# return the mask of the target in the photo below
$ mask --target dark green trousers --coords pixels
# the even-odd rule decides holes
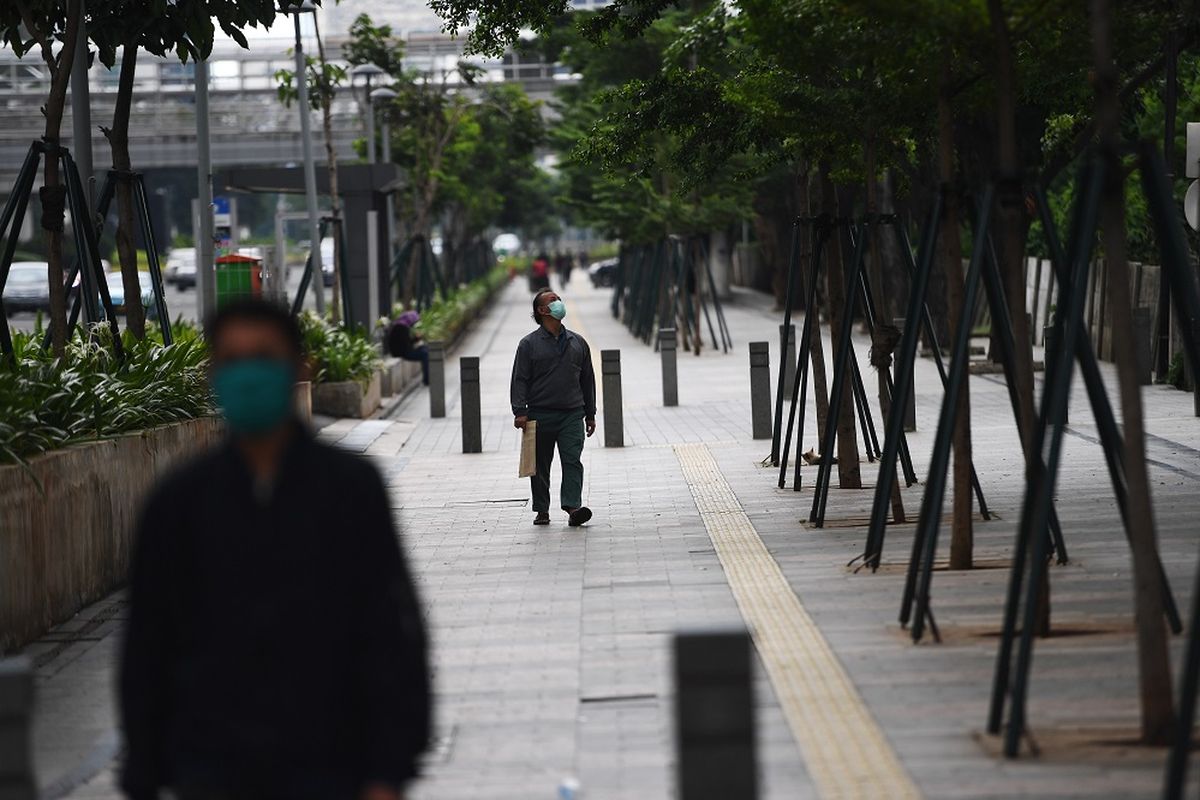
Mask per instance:
[[[560,508],[573,509],[582,506],[582,492],[584,472],[581,457],[585,438],[584,415],[583,409],[568,411],[529,411],[529,418],[537,421],[536,448],[536,474],[530,477],[534,512],[548,512],[550,504],[550,471],[554,450],[557,445],[562,471],[562,480],[560,490]]]

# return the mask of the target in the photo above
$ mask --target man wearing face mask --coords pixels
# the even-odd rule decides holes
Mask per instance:
[[[155,798],[168,787],[181,800],[289,799],[401,800],[429,738],[430,696],[422,613],[398,543],[385,489],[376,469],[361,457],[318,443],[293,413],[293,385],[305,372],[300,331],[286,309],[257,299],[223,306],[206,326],[213,391],[229,432],[225,443],[164,479],[149,496],[136,536],[130,587],[130,614],[122,655],[119,688],[127,752],[121,785],[130,798]]]
[[[533,318],[539,327],[521,340],[516,352],[510,391],[515,427],[523,430],[529,420],[536,420],[536,472],[531,478],[535,525],[549,525],[550,470],[554,449],[558,448],[562,471],[560,503],[572,527],[581,526],[591,518],[592,512],[582,504],[583,468],[581,457],[585,436],[592,437],[596,426],[595,379],[590,351],[585,339],[564,327],[565,305],[555,292],[543,289],[533,297]]]

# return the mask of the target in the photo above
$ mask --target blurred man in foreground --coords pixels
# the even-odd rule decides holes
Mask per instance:
[[[166,478],[150,495],[137,531],[130,589],[131,610],[120,674],[121,709],[128,750],[121,785],[131,798],[153,798],[166,787],[182,800],[294,799],[400,800],[429,738],[430,706],[425,637],[420,608],[398,544],[384,487],[376,470],[364,459],[318,443],[293,414],[293,384],[305,372],[300,331],[285,309],[263,301],[245,300],[223,307],[207,324],[212,388],[229,430],[226,442]]]

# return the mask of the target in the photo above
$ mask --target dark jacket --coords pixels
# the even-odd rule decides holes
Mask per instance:
[[[388,354],[394,357],[402,357],[412,352],[413,348],[412,328],[396,320],[388,327],[386,341]]]
[[[530,410],[565,411],[582,410],[587,418],[595,417],[596,410],[595,379],[590,350],[584,338],[562,327],[561,339],[555,337],[542,325],[538,329],[523,337],[517,348],[510,386],[510,398],[514,416],[526,415]]]
[[[417,774],[417,760],[429,740],[430,696],[422,612],[399,547],[386,492],[376,469],[363,458],[317,443],[306,431],[292,439],[272,490],[256,492],[250,470],[230,442],[197,459],[162,482],[150,495],[136,536],[130,590],[131,608],[120,673],[121,708],[128,751],[121,785],[132,798],[155,797],[158,787],[175,786],[240,796],[291,798],[353,798],[364,783],[378,781],[399,787]]]

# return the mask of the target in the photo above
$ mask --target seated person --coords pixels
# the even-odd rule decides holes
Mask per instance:
[[[428,347],[421,340],[421,336],[413,328],[420,318],[418,312],[409,309],[398,316],[388,328],[386,336],[387,351],[391,356],[410,361],[421,362],[423,385],[429,385],[429,358]]]

